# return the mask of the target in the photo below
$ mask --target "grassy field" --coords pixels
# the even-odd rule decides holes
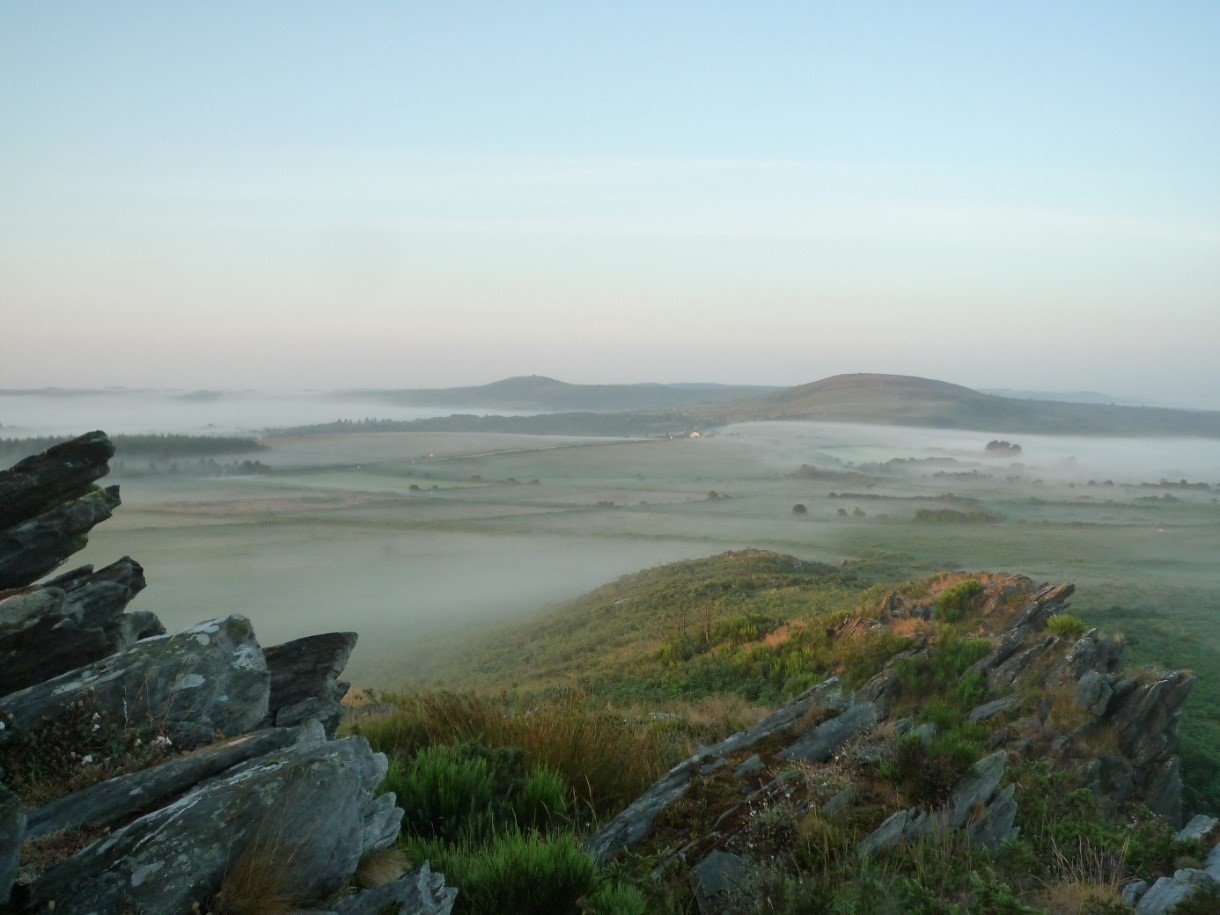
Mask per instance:
[[[704,438],[628,441],[490,434],[398,433],[272,439],[258,457],[270,474],[211,477],[194,468],[123,477],[125,508],[95,533],[83,560],[102,563],[128,552],[147,566],[150,586],[139,605],[159,611],[172,627],[234,610],[250,614],[266,643],[325,629],[355,629],[363,635],[349,669],[354,681],[381,688],[461,673],[465,649],[493,624],[527,617],[637,569],[731,550],[762,548],[825,564],[862,560],[871,580],[895,580],[940,569],[1002,570],[1079,583],[1076,611],[1088,621],[1126,631],[1132,658],[1195,668],[1201,681],[1188,715],[1188,747],[1220,746],[1220,492],[1220,443],[1017,436],[1023,454],[999,459],[984,454],[988,433],[795,423],[732,426]],[[995,515],[989,523],[916,521],[920,509]],[[501,685],[519,678],[504,670]]]

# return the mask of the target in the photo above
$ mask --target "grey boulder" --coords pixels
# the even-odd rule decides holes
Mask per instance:
[[[715,915],[725,910],[728,899],[747,873],[749,866],[747,859],[735,854],[714,849],[693,867],[690,873],[690,885],[701,915]]]
[[[235,615],[205,622],[176,634],[145,639],[124,651],[55,678],[0,698],[0,714],[6,725],[4,735],[28,729],[42,721],[55,719],[73,702],[91,703],[102,716],[151,736],[164,732],[178,745],[187,749],[209,744],[219,737],[234,736],[255,728],[266,715],[268,700],[268,676],[265,661],[247,618]]]
[[[120,504],[118,486],[103,489],[95,487],[76,498],[53,507],[0,533],[0,590],[25,587],[56,568],[66,559],[86,546],[88,532],[96,525],[109,518],[114,508]]]
[[[349,685],[338,680],[359,637],[353,632],[335,632],[311,636],[268,648],[264,652],[270,677],[270,698],[267,724],[289,726],[314,718],[322,722],[328,734],[334,734],[343,716],[341,701]]]
[[[195,906],[206,912],[228,873],[247,854],[285,871],[284,878],[298,904],[318,903],[337,891],[354,871],[364,852],[365,815],[374,807],[375,792],[387,769],[385,757],[372,751],[361,737],[298,744],[242,764],[203,784],[171,804],[138,819],[45,872],[30,888],[30,908],[74,912],[147,911],[188,912]]]
[[[300,739],[301,728],[283,728],[261,731],[229,740],[192,753],[172,758],[158,765],[111,779],[59,798],[31,812],[28,817],[27,836],[36,837],[85,826],[109,826],[143,810],[179,795],[199,783],[245,761],[289,746]]]
[[[381,886],[356,893],[343,899],[331,908],[338,915],[383,915],[388,912],[394,915],[447,915],[451,912],[458,893],[457,889],[446,886],[444,875],[432,871],[425,862],[421,867],[395,880]]]

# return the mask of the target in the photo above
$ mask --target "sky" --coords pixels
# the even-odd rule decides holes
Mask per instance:
[[[1220,408],[1220,2],[639,2],[85,3],[8,0],[0,11],[0,387],[108,385],[272,389],[445,386],[537,372],[575,382],[708,381],[788,385],[849,371],[912,373],[979,387],[1094,390],[1161,403]]]

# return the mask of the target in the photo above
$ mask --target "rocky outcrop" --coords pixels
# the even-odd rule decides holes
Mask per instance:
[[[975,763],[941,809],[930,812],[912,808],[899,811],[889,817],[859,844],[862,854],[871,854],[899,843],[961,830],[977,845],[994,850],[1006,839],[1015,837],[1018,831],[1014,824],[1017,809],[1013,796],[1013,785],[998,791],[1006,766],[1006,752],[999,751]]]
[[[20,852],[25,836],[26,817],[20,798],[0,785],[0,906],[8,903],[19,862]]]
[[[0,529],[9,528],[41,514],[57,504],[77,498],[89,490],[92,483],[109,473],[108,461],[114,456],[114,446],[103,432],[95,431],[54,446],[43,453],[26,458],[7,470],[0,472]]]
[[[80,827],[109,827],[139,812],[176,797],[203,781],[250,759],[266,755],[310,736],[308,728],[275,728],[224,741],[193,753],[174,757],[158,765],[111,779],[59,798],[31,812],[28,817],[27,836],[34,838]],[[313,733],[315,742],[321,734]]]
[[[687,793],[695,776],[705,769],[715,770],[723,766],[726,758],[786,732],[812,710],[823,709],[834,715],[852,704],[845,696],[837,678],[831,678],[765,718],[755,725],[733,735],[710,747],[703,748],[674,767],[657,781],[648,791],[613,819],[588,841],[587,848],[596,861],[604,863],[620,850],[631,847],[645,837],[659,814]],[[869,715],[856,713],[851,718],[862,728]],[[844,728],[841,732],[844,741],[850,735]]]
[[[394,844],[403,813],[392,793],[377,794],[387,763],[363,738],[330,739],[338,726],[347,685],[339,679],[357,639],[354,633],[328,633],[262,649],[247,618],[236,615],[208,621],[168,636],[155,614],[127,608],[145,585],[143,568],[127,556],[98,571],[87,565],[34,585],[86,542],[87,532],[119,504],[117,488],[101,489],[91,484],[104,475],[113,448],[100,432],[55,447],[0,474],[0,589],[0,647],[0,748],[17,746],[27,757],[65,721],[104,723],[158,744],[159,763],[104,780],[27,811],[16,796],[0,786],[0,905],[13,893],[13,911],[116,912],[210,912],[219,893],[240,894],[241,874],[272,875],[285,899],[347,913],[393,912],[448,915],[457,893],[425,865],[380,888],[343,895],[361,857]],[[62,861],[17,869],[22,843],[45,841],[69,849]]]
[[[388,911],[400,915],[449,915],[456,900],[457,890],[446,886],[443,875],[432,872],[427,863],[402,877],[381,886],[353,894],[332,907],[336,915],[381,915]]]
[[[94,488],[83,495],[49,509],[44,513],[0,532],[0,590],[24,587],[58,567],[63,561],[86,546],[88,532],[96,525],[109,518],[114,508],[120,504],[118,487]]]
[[[123,613],[128,603],[146,586],[142,568],[133,559],[126,557],[95,573],[88,565],[54,579],[42,587],[26,589],[0,598],[0,695],[23,689],[130,647],[138,640],[164,633],[164,628],[153,613]]]
[[[357,641],[357,634],[353,632],[336,632],[307,637],[268,648],[264,652],[270,676],[270,695],[268,716],[264,724],[288,726],[312,719],[321,720],[328,734],[333,734],[343,716],[341,701],[350,684],[340,682],[339,678]]]
[[[151,911],[188,912],[195,906],[207,906],[234,868],[251,867],[280,870],[286,890],[302,903],[321,901],[338,890],[370,848],[364,844],[365,820],[375,805],[375,792],[386,771],[386,757],[373,753],[362,739],[352,738],[293,746],[243,764],[203,784],[171,804],[138,819],[43,874],[30,889],[30,905],[35,908],[87,912]]]
[[[73,703],[86,702],[108,720],[138,730],[150,738],[162,734],[187,750],[207,744],[218,738],[243,734],[257,726],[266,716],[269,692],[267,666],[248,619],[237,615],[208,621],[176,634],[144,639],[133,647],[76,670],[0,698],[0,714],[7,725],[6,736],[58,717]]]

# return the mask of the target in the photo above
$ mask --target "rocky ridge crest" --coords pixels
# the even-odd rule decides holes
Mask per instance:
[[[0,473],[0,757],[10,767],[0,788],[0,902],[13,911],[104,912],[208,912],[235,877],[279,867],[277,892],[303,910],[438,915],[450,912],[457,893],[425,865],[384,884],[353,891],[353,876],[363,858],[394,845],[403,813],[391,793],[378,793],[388,762],[361,737],[335,738],[347,686],[339,678],[356,641],[356,633],[326,633],[263,649],[248,618],[230,614],[169,635],[154,613],[126,609],[145,584],[142,566],[127,556],[100,570],[84,566],[37,583],[85,545],[89,531],[121,504],[118,487],[99,487],[115,449],[103,432],[94,432],[56,446]],[[107,753],[84,751],[110,735]],[[55,769],[56,790],[47,787]]]

